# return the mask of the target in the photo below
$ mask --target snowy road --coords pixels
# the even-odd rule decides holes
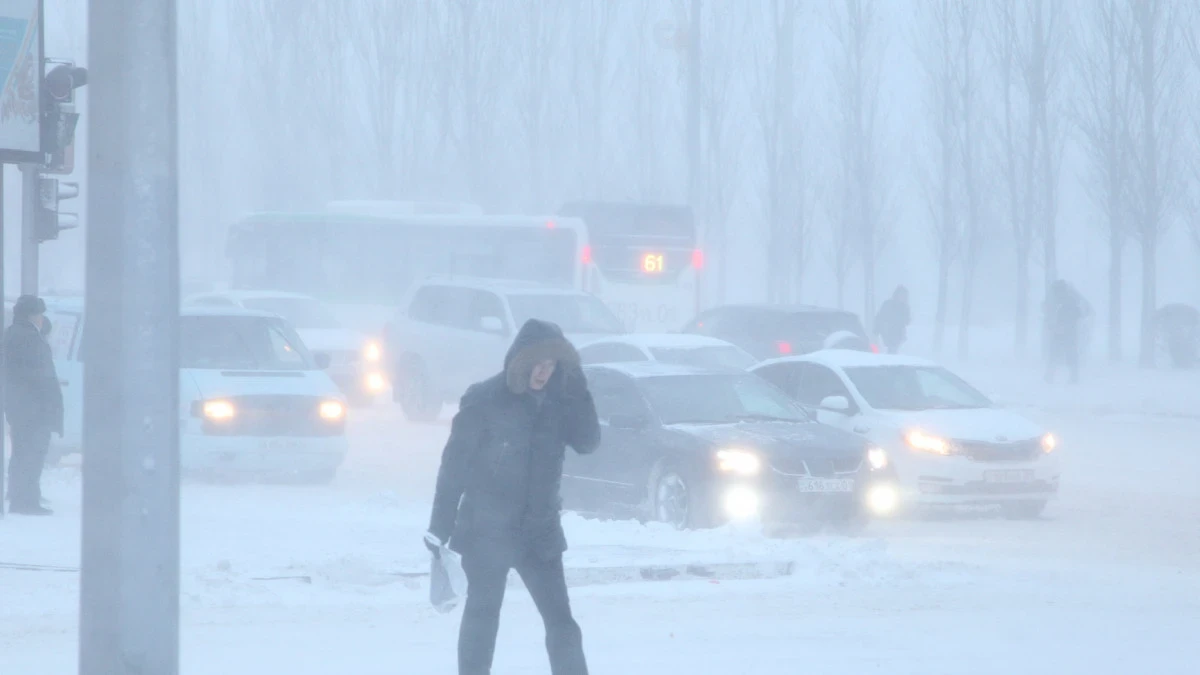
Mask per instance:
[[[1062,498],[1041,521],[1021,523],[980,516],[880,524],[862,538],[768,539],[753,531],[680,533],[630,523],[567,519],[575,602],[596,673],[844,672],[931,673],[1194,673],[1194,636],[1200,632],[1200,451],[1200,418],[1141,414],[1105,415],[1049,405],[1031,411],[1062,438],[1065,480]],[[325,488],[187,484],[184,493],[183,590],[184,672],[191,674],[452,673],[457,615],[438,616],[427,606],[421,584],[400,574],[422,569],[425,560],[419,544],[445,426],[413,427],[396,421],[394,409],[385,406],[355,418],[352,455],[335,485]],[[0,661],[6,672],[53,675],[75,671],[77,574],[70,571],[0,570]],[[51,519],[10,518],[0,523],[1,561],[72,567],[78,564],[78,470],[64,467],[47,477],[47,491],[58,513]],[[506,608],[495,672],[500,675],[546,672],[539,619],[519,587]],[[629,581],[613,572],[629,565],[719,564],[749,561],[792,564],[791,576],[756,580]]]

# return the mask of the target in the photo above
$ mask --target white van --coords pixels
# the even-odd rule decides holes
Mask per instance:
[[[284,477],[314,482],[328,482],[334,477],[346,454],[346,403],[343,395],[286,321],[272,314],[229,308],[196,308],[185,308],[180,315],[180,432],[181,468],[184,474],[243,474]],[[85,317],[82,299],[45,298],[52,327],[49,337],[64,396],[64,434],[52,440],[52,452],[61,455],[82,451],[83,367],[82,358],[86,345]]]

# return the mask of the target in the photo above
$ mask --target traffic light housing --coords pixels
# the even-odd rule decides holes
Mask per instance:
[[[58,174],[70,174],[74,167],[74,138],[79,116],[74,107],[75,90],[87,84],[88,72],[85,68],[75,66],[70,63],[60,63],[44,75],[42,87],[42,115],[42,147],[48,158],[44,172]]]
[[[79,221],[77,213],[59,212],[60,202],[79,196],[79,184],[75,182],[66,182],[51,178],[39,178],[39,198],[36,205],[35,224],[36,239],[39,243],[57,239],[60,231],[78,227]]]

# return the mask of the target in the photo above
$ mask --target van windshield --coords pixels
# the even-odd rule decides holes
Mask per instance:
[[[306,347],[285,321],[276,318],[235,316],[186,316],[180,318],[180,368],[224,370],[228,369],[249,370],[315,370],[316,366]]]

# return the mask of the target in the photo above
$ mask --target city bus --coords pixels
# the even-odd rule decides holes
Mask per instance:
[[[348,326],[367,331],[377,331],[392,314],[412,283],[434,275],[465,276],[536,282],[552,286],[582,288],[584,275],[583,262],[588,254],[585,228],[579,220],[566,217],[496,216],[476,214],[388,214],[380,210],[350,209],[343,212],[257,213],[246,216],[230,227],[226,250],[231,266],[231,288],[297,292],[314,297],[333,307]]]
[[[675,332],[699,311],[699,278],[704,266],[703,252],[697,245],[697,234],[691,209],[685,206],[589,201],[565,203],[559,210],[559,215],[581,219],[586,227],[587,242],[583,251],[584,272],[582,289],[602,298],[631,332]]]

